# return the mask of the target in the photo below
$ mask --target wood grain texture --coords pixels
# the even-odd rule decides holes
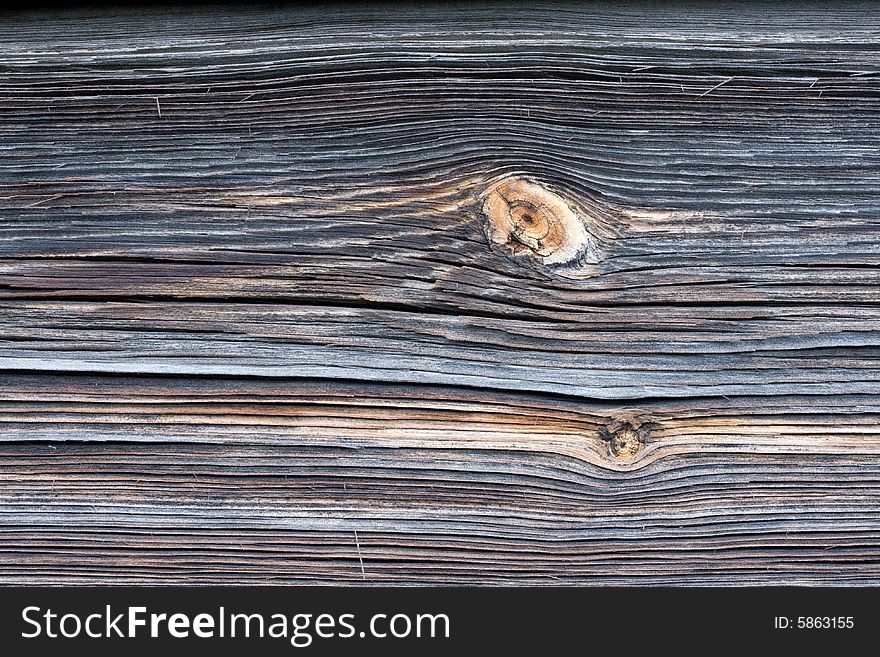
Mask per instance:
[[[812,5],[613,5],[464,3],[435,5],[359,4],[312,7],[112,9],[5,14],[0,30],[0,584],[239,583],[448,584],[879,585],[880,571],[880,11],[868,4],[839,5],[833,13]]]

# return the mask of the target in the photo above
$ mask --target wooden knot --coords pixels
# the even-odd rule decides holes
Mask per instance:
[[[486,232],[491,242],[504,248],[510,255],[529,257],[547,266],[555,267],[598,262],[598,250],[594,239],[586,228],[586,217],[560,195],[543,185],[520,176],[507,176],[489,186],[479,197],[486,220]]]
[[[616,421],[601,431],[600,437],[607,442],[609,455],[619,461],[633,461],[641,453],[649,433],[649,428],[647,424],[637,426],[627,421]]]

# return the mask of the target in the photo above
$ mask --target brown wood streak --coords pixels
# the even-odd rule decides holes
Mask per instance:
[[[10,14],[0,29],[0,583],[705,584],[880,584],[880,232],[879,11],[853,5],[828,13],[812,7],[596,6],[512,4],[499,24],[496,5],[462,5],[255,9],[173,9],[171,18],[146,9]]]

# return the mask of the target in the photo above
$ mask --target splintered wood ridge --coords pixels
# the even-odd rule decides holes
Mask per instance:
[[[513,256],[527,256],[546,266],[568,269],[584,263],[594,264],[599,261],[599,250],[594,237],[587,229],[587,222],[592,219],[548,187],[525,177],[509,175],[491,184],[480,196],[482,211],[486,219],[486,232],[491,242],[504,248]]]

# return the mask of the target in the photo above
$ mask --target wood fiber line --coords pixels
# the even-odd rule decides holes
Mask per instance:
[[[8,13],[0,26],[0,583],[705,584],[880,585],[880,110],[880,11],[847,3],[832,13],[811,5],[770,5],[461,4],[312,7],[118,9]]]

